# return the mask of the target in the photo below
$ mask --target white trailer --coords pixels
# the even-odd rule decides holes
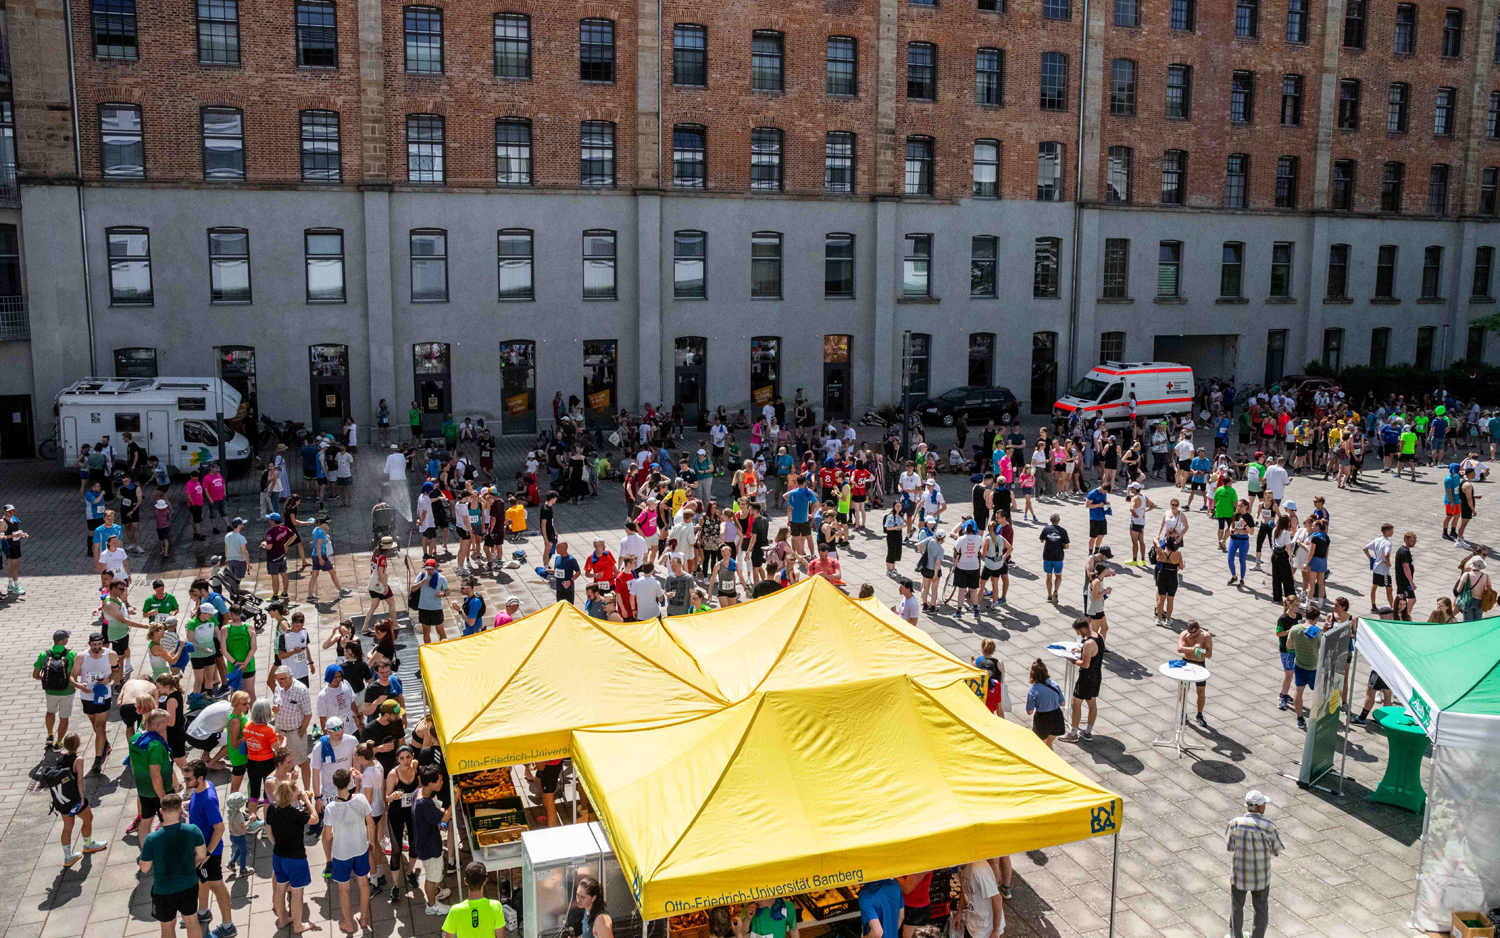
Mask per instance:
[[[107,435],[119,458],[124,456],[123,434],[127,433],[172,472],[187,473],[219,458],[219,439],[216,428],[218,414],[232,419],[240,410],[241,394],[219,378],[159,377],[155,378],[85,378],[59,393],[56,406],[60,437],[59,457],[64,467],[76,467],[81,446],[95,446]],[[250,442],[243,436],[226,428],[225,458],[231,462],[249,459],[253,452]]]

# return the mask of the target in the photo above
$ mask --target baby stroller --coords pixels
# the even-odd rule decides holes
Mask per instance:
[[[210,563],[213,568],[209,580],[212,588],[232,604],[241,606],[245,611],[245,621],[253,626],[257,633],[262,632],[268,620],[267,614],[262,607],[262,601],[251,592],[242,588],[240,579],[236,577],[222,556],[216,555],[210,558]]]

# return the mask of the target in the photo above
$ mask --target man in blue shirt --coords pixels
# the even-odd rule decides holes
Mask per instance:
[[[123,529],[115,520],[115,512],[111,509],[104,509],[101,523],[92,530],[92,552],[97,563],[111,536],[120,537],[123,543]]]
[[[793,550],[804,557],[812,554],[808,539],[812,532],[810,516],[810,509],[818,503],[818,496],[810,489],[810,475],[803,475],[798,488],[792,490],[786,497],[789,513],[789,527],[792,539]]]
[[[1215,445],[1216,455],[1222,452],[1227,452],[1229,447],[1229,434],[1232,423],[1227,413],[1221,415],[1215,423]]]
[[[225,824],[216,789],[206,778],[207,766],[203,760],[198,759],[188,763],[188,778],[191,794],[188,806],[188,822],[200,831],[208,854],[207,861],[198,867],[198,885],[197,921],[204,926],[213,917],[209,906],[210,898],[216,898],[221,914],[221,924],[209,933],[210,938],[227,938],[238,931],[231,921],[231,897],[223,881],[222,862]]]
[[[899,884],[893,879],[883,879],[864,884],[860,889],[858,899],[862,925],[862,938],[899,938],[904,915],[904,898]]]
[[[577,560],[569,555],[567,542],[559,541],[556,546],[556,553],[552,559],[553,574],[555,579],[557,600],[573,604],[575,599],[575,587],[576,581],[581,572],[581,568]]]
[[[318,448],[309,436],[300,448],[299,452],[301,457],[303,476],[305,481],[309,483],[310,488],[317,478]]]
[[[1431,452],[1431,466],[1438,466],[1441,458],[1445,455],[1446,437],[1450,424],[1448,419],[1445,415],[1445,408],[1439,407],[1436,415],[1430,424],[1428,445]]]
[[[104,522],[106,501],[100,482],[94,481],[84,493],[85,503],[85,515],[86,525],[89,533],[86,539],[86,555],[92,557],[97,561],[98,553],[95,548],[96,542],[94,535],[97,530]]]
[[[1107,533],[1107,516],[1113,513],[1108,503],[1108,495],[1102,488],[1096,487],[1087,494],[1086,501],[1089,512],[1090,529],[1089,533],[1088,550],[1091,555],[1097,551]]]
[[[1400,431],[1388,418],[1378,430],[1382,445],[1382,455],[1383,467],[1382,472],[1389,472],[1395,463],[1399,450]]]
[[[1459,473],[1460,463],[1449,463],[1448,472],[1443,481],[1443,502],[1445,512],[1442,537],[1449,540],[1456,540],[1461,508],[1460,486],[1463,480]]]
[[[1203,503],[1200,510],[1207,512],[1209,508],[1206,484],[1211,465],[1205,454],[1205,450],[1201,447],[1196,450],[1195,458],[1190,462],[1190,481],[1189,498],[1184,506],[1184,510],[1191,510],[1192,501],[1194,493],[1203,493]]]

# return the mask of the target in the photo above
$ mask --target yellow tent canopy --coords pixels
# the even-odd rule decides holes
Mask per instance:
[[[691,658],[662,631],[658,622],[618,623],[591,619],[572,604],[559,603],[505,627],[466,637],[420,646],[419,657],[431,709],[450,772],[458,773],[567,756],[573,729],[638,721],[671,720],[717,711],[726,703]]]
[[[822,577],[812,577],[752,602],[695,615],[671,617],[662,621],[667,632],[689,653],[727,701],[738,701],[760,691],[832,685],[890,675],[907,675],[930,687],[966,680],[981,688],[982,672],[943,649],[932,637],[875,603],[853,600]]]
[[[645,726],[577,730],[573,735],[573,757],[646,919],[733,902],[816,891],[1116,833],[1122,820],[1120,798],[1073,770],[1026,729],[995,718],[962,683],[931,689],[903,676],[892,676],[833,687],[802,688],[761,693],[708,715]]]

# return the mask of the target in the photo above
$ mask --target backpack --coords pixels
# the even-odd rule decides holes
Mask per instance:
[[[479,603],[478,609],[474,617],[476,626],[482,628],[487,609],[487,605],[483,596],[476,592],[474,598],[478,599]]]
[[[42,687],[45,691],[60,691],[67,690],[70,686],[66,652],[60,653],[49,650],[46,661],[43,666],[41,679]]]
[[[67,806],[68,802],[62,795],[61,789],[73,780],[73,755],[65,752],[59,754],[58,758],[49,762],[45,761],[32,769],[28,776],[50,795],[52,803],[49,807],[49,813],[57,813],[59,806]]]
[[[439,528],[445,528],[453,524],[453,516],[451,506],[447,498],[443,497],[432,500],[432,510],[435,526]]]

